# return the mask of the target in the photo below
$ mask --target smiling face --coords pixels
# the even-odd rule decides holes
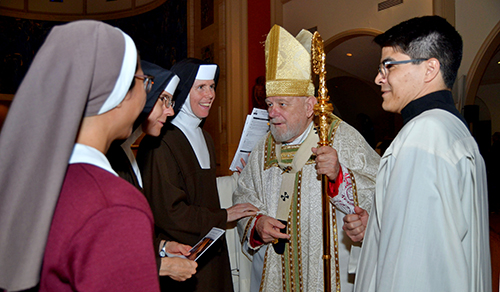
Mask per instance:
[[[383,101],[382,107],[386,111],[396,113],[401,113],[401,110],[410,102],[426,94],[423,93],[425,73],[426,68],[425,65],[426,61],[419,64],[409,63],[401,64],[387,65],[387,74],[384,79],[380,73],[378,73],[375,79],[375,83],[381,86]],[[386,61],[399,61],[412,59],[408,55],[398,52],[392,47],[382,47],[382,53],[381,62]]]
[[[268,110],[270,121],[271,132],[274,138],[278,142],[291,142],[301,135],[306,130],[312,119],[313,112],[313,108],[315,101],[314,97],[275,96],[266,98],[266,102],[268,106]]]
[[[159,135],[163,126],[166,121],[167,117],[174,115],[173,107],[166,107],[164,102],[159,98],[158,98],[153,108],[145,121],[143,122],[142,127],[143,132],[151,136],[155,137]],[[172,95],[164,90],[160,95],[160,97],[164,97],[167,100],[172,100]]]
[[[198,118],[202,119],[207,117],[210,111],[210,109],[215,98],[215,82],[212,80],[195,80],[192,87],[190,91],[190,105],[193,112]]]

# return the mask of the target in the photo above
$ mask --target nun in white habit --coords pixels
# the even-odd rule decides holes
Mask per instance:
[[[15,96],[0,137],[0,184],[2,188],[0,199],[0,287],[9,291],[23,290],[38,285],[41,291],[159,291],[153,244],[153,218],[147,203],[141,193],[114,172],[104,154],[113,140],[127,138],[131,133],[133,124],[146,102],[146,91],[151,87],[151,78],[142,73],[134,41],[120,30],[98,21],[85,20],[54,27],[38,52]]]
[[[170,70],[180,77],[181,81],[174,96],[176,103],[174,109],[176,114],[171,123],[165,126],[159,138],[145,137],[140,145],[138,153],[138,162],[143,175],[144,191],[153,211],[157,236],[163,240],[173,240],[187,244],[194,245],[214,227],[225,229],[227,224],[242,217],[254,215],[257,209],[249,204],[242,204],[223,209],[220,206],[216,182],[216,164],[214,143],[210,135],[199,126],[207,116],[214,101],[219,72],[218,65],[209,64],[197,59],[186,59],[174,65]],[[198,261],[198,270],[193,278],[181,283],[164,279],[160,280],[162,291],[172,290],[185,291],[232,291],[232,282],[227,248],[224,240],[218,240]]]

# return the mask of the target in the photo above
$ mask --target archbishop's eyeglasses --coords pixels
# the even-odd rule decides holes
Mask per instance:
[[[173,98],[167,95],[161,95],[159,98],[159,100],[163,103],[166,108],[174,107],[175,103],[175,101],[171,99]]]
[[[156,77],[149,75],[141,75],[137,74],[133,76],[139,79],[142,79],[144,84],[144,88],[147,94],[148,93],[151,91],[151,90],[154,83],[153,79]]]
[[[379,65],[378,71],[381,75],[381,77],[385,79],[388,75],[388,68],[389,70],[392,66],[393,65],[411,63],[415,63],[425,61],[429,59],[421,58],[417,58],[419,59],[414,59],[398,61],[389,61],[391,60],[384,61],[381,63]]]

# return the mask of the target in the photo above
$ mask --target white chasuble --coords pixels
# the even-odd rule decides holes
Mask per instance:
[[[270,243],[253,249],[248,243],[250,234],[255,222],[255,217],[241,219],[238,224],[239,233],[242,240],[242,249],[249,257],[253,257],[253,266],[252,273],[262,273],[252,275],[252,291],[323,291],[323,270],[321,178],[316,173],[314,156],[310,149],[317,146],[318,136],[312,129],[307,138],[302,144],[294,146],[283,146],[275,142],[270,134],[266,135],[256,146],[252,152],[238,182],[238,187],[233,196],[234,204],[248,202],[259,208],[260,213],[274,218],[281,217],[286,214],[287,227],[292,237],[285,247],[284,255],[277,254]],[[357,131],[337,118],[332,122],[331,133],[332,147],[338,151],[340,164],[349,170],[356,182],[355,190],[361,207],[369,211],[374,191],[374,184],[379,158]],[[342,291],[352,291],[353,282],[348,276],[349,253],[352,243],[341,229],[343,214],[332,206],[332,212],[336,212],[339,226],[339,244],[340,274]],[[285,188],[291,200],[287,211],[278,210]],[[333,286],[335,282],[335,265],[332,264],[331,278]],[[296,155],[306,158],[303,164],[293,160]],[[283,186],[284,176],[292,176],[286,179],[288,186]],[[333,255],[333,237],[331,233],[331,254]]]

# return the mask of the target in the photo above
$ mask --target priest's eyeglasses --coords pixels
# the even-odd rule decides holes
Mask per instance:
[[[159,99],[167,109],[171,107],[173,108],[175,104],[175,101],[171,99],[173,98],[169,96],[160,95]]]
[[[393,65],[411,63],[420,63],[420,62],[428,60],[429,59],[421,58],[417,58],[419,59],[414,59],[398,61],[389,61],[391,60],[384,61],[379,64],[378,72],[380,73],[382,78],[387,78],[389,70],[392,66]]]
[[[146,93],[149,93],[151,90],[154,83],[153,79],[156,77],[149,75],[141,75],[137,74],[133,77],[143,80],[144,86],[144,90],[145,88]]]

